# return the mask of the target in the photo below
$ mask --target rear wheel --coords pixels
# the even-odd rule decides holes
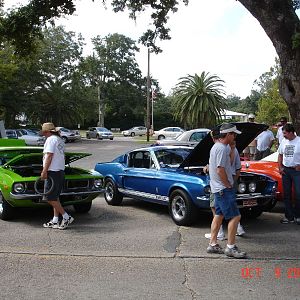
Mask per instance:
[[[89,134],[86,134],[86,138],[89,139],[91,138]]]
[[[106,201],[109,205],[120,205],[123,199],[123,195],[119,192],[115,183],[112,179],[106,179],[105,184],[105,190],[104,197]]]
[[[192,224],[194,222],[197,211],[197,209],[191,200],[189,196],[185,191],[178,189],[172,192],[170,196],[169,208],[169,212],[174,222],[178,225],[188,226]]]
[[[65,144],[66,142],[67,144],[68,140],[64,135],[62,138]]]
[[[15,217],[16,209],[11,206],[4,198],[1,192],[0,193],[0,219],[5,220],[11,220]]]
[[[74,204],[73,206],[76,212],[81,213],[86,213],[90,211],[92,205],[92,201],[84,203],[82,203]]]
[[[131,137],[134,137],[135,135],[135,133],[133,131],[131,134]]]

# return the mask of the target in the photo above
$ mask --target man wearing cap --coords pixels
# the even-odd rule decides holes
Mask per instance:
[[[253,160],[256,152],[256,143],[254,140],[243,150],[244,158],[247,160]],[[254,122],[255,120],[255,115],[253,114],[249,114],[248,118],[248,122]]]
[[[75,219],[67,213],[62,206],[59,200],[59,196],[63,188],[64,180],[65,159],[64,150],[64,141],[60,137],[53,123],[48,123],[42,124],[42,134],[47,138],[44,145],[43,156],[43,169],[41,173],[41,179],[47,180],[48,184],[50,179],[52,181],[52,185],[50,193],[44,196],[48,203],[53,207],[54,217],[48,222],[43,224],[43,228],[66,229]],[[59,225],[59,213],[63,218]]]
[[[246,253],[239,250],[235,243],[235,239],[238,224],[241,218],[239,210],[236,201],[236,197],[230,155],[230,148],[227,146],[233,142],[237,134],[241,133],[236,127],[236,126],[230,123],[223,123],[220,128],[220,134],[218,139],[215,143],[210,152],[209,165],[210,183],[211,191],[214,195],[215,201],[215,208],[216,212],[211,225],[211,239],[207,251],[209,253],[215,253],[220,254],[225,252],[223,250],[217,242],[217,234],[224,218],[229,221],[228,224],[228,241],[225,253],[228,257],[241,258],[246,258]]]
[[[287,117],[281,117],[280,120],[278,129],[276,135],[277,142],[278,148],[279,146],[284,138],[284,136],[282,130],[283,127],[286,123],[287,125]]]

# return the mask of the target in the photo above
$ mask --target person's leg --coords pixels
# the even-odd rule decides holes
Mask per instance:
[[[215,215],[211,224],[211,235],[210,244],[213,245],[217,244],[217,235],[219,231],[221,224],[222,226],[223,216],[221,215]]]
[[[283,175],[282,173],[283,194],[284,203],[285,207],[285,217],[290,221],[294,219],[294,214],[293,207],[291,202],[292,188],[292,178],[289,169],[285,168],[284,171]]]
[[[48,201],[48,202],[53,208],[54,212],[54,216],[57,216],[58,218],[59,214],[62,215],[66,214],[65,213],[65,211],[61,204],[59,200],[54,200],[56,201]]]
[[[235,240],[237,231],[238,223],[240,222],[241,216],[239,215],[237,216],[236,216],[231,219],[230,220],[228,224],[228,244],[231,245],[235,245]]]

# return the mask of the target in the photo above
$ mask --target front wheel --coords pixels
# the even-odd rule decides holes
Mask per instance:
[[[165,136],[163,135],[159,135],[158,137],[158,141],[159,140],[165,139]]]
[[[64,136],[62,138],[65,144],[68,143],[68,139]]]
[[[109,205],[114,205],[112,206],[120,205],[123,199],[123,195],[119,192],[115,183],[112,179],[107,179],[105,182],[105,190],[104,197],[106,201]]]
[[[86,213],[90,211],[92,205],[92,201],[88,202],[75,204],[73,206],[76,212],[79,213]]]
[[[86,134],[86,138],[89,139],[91,138],[89,134]]]
[[[134,137],[135,135],[135,133],[133,131],[131,134],[131,137]]]
[[[188,226],[192,224],[194,222],[197,210],[197,209],[191,200],[189,196],[185,191],[177,189],[172,192],[170,196],[169,207],[169,212],[173,220],[177,225],[184,226]]]
[[[15,217],[16,209],[11,206],[4,198],[1,192],[0,193],[0,219],[5,220],[11,220]]]

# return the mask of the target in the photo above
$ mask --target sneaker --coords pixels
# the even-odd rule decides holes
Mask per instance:
[[[231,249],[227,247],[226,246],[225,252],[226,256],[236,258],[246,258],[246,252],[240,251],[237,246],[233,246],[235,247]]]
[[[246,232],[245,231],[243,227],[241,226],[243,225],[238,225],[236,236],[244,236]]]
[[[222,240],[220,241],[225,240],[225,236],[224,233],[222,234],[218,234],[217,236],[217,240]],[[206,237],[204,238],[211,239],[211,233],[206,233],[204,236]]]
[[[71,216],[70,215],[68,220],[63,219],[61,223],[58,228],[59,229],[63,230],[67,228],[74,220],[75,219]]]
[[[285,217],[281,219],[280,222],[282,224],[288,224],[296,222],[293,220],[295,219],[289,219]]]
[[[59,222],[55,223],[51,220],[48,222],[43,224],[43,227],[45,228],[49,228],[58,229],[59,227],[59,223],[57,223]]]
[[[224,250],[222,248],[219,244],[217,244],[213,246],[209,244],[209,245],[207,249],[207,253],[222,254],[224,253]]]

